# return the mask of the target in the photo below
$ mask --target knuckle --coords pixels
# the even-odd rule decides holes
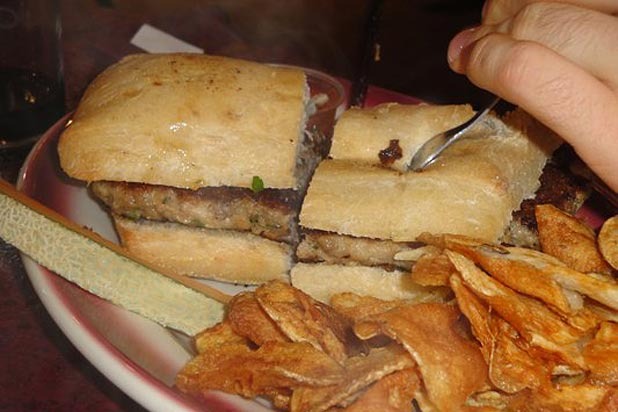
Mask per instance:
[[[510,22],[509,32],[516,38],[520,38],[524,39],[534,35],[548,25],[552,23],[553,19],[548,17],[547,13],[548,3],[539,3],[533,2],[525,5],[514,15]]]
[[[510,88],[525,81],[531,74],[530,61],[537,53],[535,44],[531,42],[520,41],[512,43],[506,50],[497,51],[495,45],[498,35],[490,34],[480,39],[470,53],[468,64],[469,70],[474,72],[476,78],[480,80],[485,80],[501,88]]]
[[[573,89],[572,79],[568,74],[557,71],[550,76],[545,73],[541,75],[537,71],[539,67],[539,61],[544,60],[544,51],[537,43],[521,41],[513,45],[495,72],[496,82],[500,84],[502,89],[508,90],[515,95],[525,95],[529,98],[533,97],[539,101],[544,101],[549,108],[554,122],[564,121],[563,116],[573,111],[565,109],[571,107],[584,107],[584,102],[580,101],[582,96]]]
[[[558,75],[550,77],[544,82],[540,83],[538,70],[539,62],[544,60],[546,51],[537,43],[529,41],[520,41],[514,42],[500,52],[495,54],[493,35],[489,35],[479,41],[470,56],[469,67],[475,79],[483,85],[490,85],[498,91],[514,96],[532,93],[540,99],[546,98],[550,101],[558,102],[569,100],[571,86],[568,78]]]
[[[536,54],[536,44],[529,42],[520,41],[513,44],[499,65],[497,65],[495,72],[496,80],[502,85],[515,85],[523,83],[531,75],[530,70],[530,61]]]
[[[509,23],[508,31],[514,39],[536,41],[551,47],[561,47],[565,43],[581,34],[585,34],[586,30],[594,13],[571,6],[565,5],[561,3],[543,2],[530,2],[521,8],[513,17]]]

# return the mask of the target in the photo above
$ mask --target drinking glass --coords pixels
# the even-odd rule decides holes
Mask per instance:
[[[33,143],[47,129],[64,114],[65,108],[61,37],[61,24],[58,0],[0,0],[0,149],[19,147]]]

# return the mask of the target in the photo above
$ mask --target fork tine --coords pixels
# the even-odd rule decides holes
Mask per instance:
[[[495,107],[500,100],[497,96],[493,101],[482,110],[478,111],[474,116],[464,123],[460,125],[434,136],[424,143],[413,156],[407,169],[417,172],[421,171],[435,161],[444,150],[459,139],[483,117]]]

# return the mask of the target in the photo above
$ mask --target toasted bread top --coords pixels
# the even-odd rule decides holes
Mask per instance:
[[[225,57],[191,54],[141,54],[126,57],[100,74],[88,87],[68,127],[61,136],[58,148],[62,169],[71,176],[84,181],[104,180],[137,182],[187,188],[210,186],[251,187],[253,176],[259,176],[267,188],[297,188],[297,155],[301,142],[305,105],[308,92],[303,70],[277,67]]]
[[[422,172],[405,172],[381,164],[377,156],[373,162],[333,154],[331,159],[322,162],[314,174],[300,213],[300,224],[304,227],[354,236],[401,241],[414,241],[422,232],[463,234],[490,241],[497,241],[502,235],[511,219],[512,212],[518,208],[522,200],[533,195],[539,185],[539,177],[548,158],[558,143],[556,137],[522,112],[516,112],[502,120],[492,114],[471,134],[446,150],[438,160]],[[419,117],[418,122],[433,120]],[[335,140],[342,135],[335,130]],[[365,116],[372,116],[371,111],[367,111]]]

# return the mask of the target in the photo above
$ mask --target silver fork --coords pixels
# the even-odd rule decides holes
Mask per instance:
[[[491,103],[482,110],[478,111],[474,116],[464,123],[460,125],[434,136],[424,143],[413,156],[407,170],[417,171],[421,171],[435,161],[445,149],[465,135],[472,127],[478,123],[480,119],[493,109],[500,100],[500,98],[495,98]]]

